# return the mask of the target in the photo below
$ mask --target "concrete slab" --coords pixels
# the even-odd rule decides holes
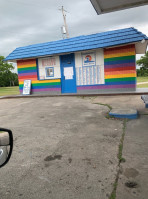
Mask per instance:
[[[137,110],[129,108],[129,109],[114,108],[109,112],[109,115],[114,117],[117,118],[133,119],[137,119],[138,115],[138,114]]]
[[[108,104],[114,108],[118,108],[120,107],[122,109],[127,109],[127,107],[130,109],[135,109],[137,110],[139,114],[148,114],[148,109],[146,109],[144,104],[142,100],[141,101],[141,96],[139,95],[129,95],[125,96],[102,96],[92,97],[92,103],[97,103]],[[89,101],[89,98],[85,98],[88,99]]]

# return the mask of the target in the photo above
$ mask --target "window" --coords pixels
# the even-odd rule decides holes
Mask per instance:
[[[59,56],[53,56],[55,57],[51,57],[39,58],[38,61],[38,74],[39,80],[46,80],[53,79],[57,79],[61,78],[60,62]]]
[[[54,67],[46,67],[45,69],[46,73],[46,77],[54,77]]]

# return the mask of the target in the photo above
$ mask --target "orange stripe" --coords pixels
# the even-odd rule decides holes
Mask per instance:
[[[109,72],[105,72],[105,75],[110,75],[123,74],[135,74],[136,73],[135,70],[128,70],[124,71],[115,71]]]
[[[104,51],[104,55],[118,54],[122,53],[133,52],[135,53],[135,48],[130,48],[128,49],[115,50],[111,50],[107,52]]]
[[[104,54],[104,58],[108,58],[117,57],[121,57],[126,56],[135,55],[135,51],[129,51],[127,52],[123,52],[108,54]]]
[[[123,73],[125,74],[119,74],[113,75],[115,74],[109,75],[105,75],[105,79],[119,78],[128,77],[136,77],[136,73],[127,74]]]
[[[19,85],[20,84],[24,83],[24,80],[29,79],[31,79],[33,81],[37,81],[37,78],[28,78],[24,79],[20,79],[19,81]]]
[[[17,64],[17,67],[22,69],[23,68],[36,67],[36,63],[32,64],[34,63],[30,64],[27,64],[18,66]]]

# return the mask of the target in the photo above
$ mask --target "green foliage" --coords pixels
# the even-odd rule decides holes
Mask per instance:
[[[137,69],[137,76],[140,77],[147,77],[148,75],[148,69],[147,69],[143,67],[139,68],[141,69]]]
[[[141,66],[148,69],[148,50],[145,55],[140,58],[140,60],[137,60],[137,65]]]
[[[148,50],[145,55],[140,58],[140,60],[137,60],[136,64],[137,62],[137,66],[138,65],[142,67],[139,69],[137,69],[137,74],[138,78],[140,76],[148,76]]]
[[[0,56],[0,87],[16,86],[18,85],[18,75],[15,73],[13,73],[10,71],[14,69],[14,66],[11,64],[9,64],[3,61],[4,59],[4,57],[2,56]]]

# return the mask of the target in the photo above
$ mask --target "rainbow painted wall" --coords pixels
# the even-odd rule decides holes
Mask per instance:
[[[136,46],[132,44],[124,46],[123,46],[105,49],[104,50],[104,68],[105,84],[91,85],[86,86],[88,85],[77,86],[77,94],[92,94],[103,93],[107,92],[110,93],[114,92],[114,93],[130,91],[135,91],[136,89],[136,74],[135,47]],[[25,79],[31,79],[32,81],[31,93],[34,94],[61,94],[61,79],[43,80],[38,80],[38,76],[37,59],[30,59],[26,60],[21,60],[17,61],[18,72],[19,84],[20,93],[22,93],[23,89],[23,84]]]
[[[112,48],[104,49],[104,66],[105,84],[100,85],[84,86],[78,86],[77,89],[78,93],[84,94],[87,93],[93,93],[116,92],[131,91],[135,91],[136,89],[136,64],[135,57],[136,53],[135,52],[135,45],[125,45],[127,46],[116,47]]]
[[[60,79],[50,80],[38,80],[37,67],[37,63],[36,59],[31,59],[27,60],[23,60],[17,61],[18,74],[19,84],[20,93],[22,93],[23,89],[24,80],[27,79],[31,79],[32,81],[31,93],[34,94],[44,93],[53,94],[61,94],[61,81]]]

